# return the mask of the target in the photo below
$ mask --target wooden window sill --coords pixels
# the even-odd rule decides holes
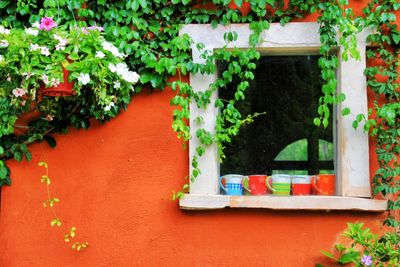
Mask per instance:
[[[186,210],[201,210],[231,208],[262,208],[276,210],[353,210],[375,212],[384,212],[387,208],[387,200],[379,200],[362,198],[333,196],[274,196],[270,195],[264,196],[240,196],[210,195],[187,194],[179,201],[180,208]]]

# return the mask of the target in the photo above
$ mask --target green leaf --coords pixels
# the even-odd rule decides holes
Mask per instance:
[[[137,0],[139,3],[143,8],[147,8],[147,0]]]
[[[314,122],[313,120],[314,125],[318,126],[319,127],[321,123],[321,120],[318,118],[314,118]]]
[[[342,115],[345,116],[349,115],[351,111],[350,112],[350,108],[346,107],[342,109]]]
[[[395,43],[395,44],[399,44],[400,40],[400,35],[398,34],[392,34],[392,38]]]
[[[345,253],[339,258],[339,262],[343,264],[345,264],[353,262],[358,262],[360,257],[360,252],[356,251],[350,251],[352,252]]]
[[[234,3],[239,7],[243,6],[242,5],[243,0],[234,0]]]
[[[56,146],[57,144],[55,138],[51,137],[53,136],[47,135],[45,136],[44,137],[45,141],[46,141],[51,148],[57,147]]]
[[[47,163],[45,162],[40,162],[39,161],[38,166],[41,166],[47,169],[48,167]]]
[[[56,218],[54,219],[50,222],[51,227],[52,226],[53,227],[54,226],[61,227],[62,223],[58,218]]]
[[[10,1],[0,1],[0,9],[4,9],[9,3],[10,5]]]
[[[322,251],[324,250],[320,251],[322,254],[336,261],[338,261],[338,259],[334,257],[334,255],[326,251]]]

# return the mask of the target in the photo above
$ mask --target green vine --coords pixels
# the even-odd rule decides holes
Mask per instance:
[[[44,183],[46,185],[47,197],[46,201],[43,202],[43,207],[50,208],[53,215],[53,218],[50,223],[51,227],[57,226],[60,230],[63,224],[61,220],[58,216],[55,210],[55,205],[60,202],[60,199],[56,197],[52,197],[50,191],[50,186],[52,182],[49,176],[48,165],[46,162],[41,162],[37,165],[45,168],[46,172],[41,178],[41,183]],[[89,245],[88,241],[82,242],[76,241],[72,244],[71,248],[79,252],[87,248]],[[76,235],[76,227],[72,226],[64,236],[64,241],[68,243],[72,241]]]
[[[262,114],[252,114],[246,117],[238,112],[237,105],[246,98],[246,91],[255,75],[256,63],[260,55],[256,48],[262,32],[268,30],[271,23],[277,22],[284,24],[312,13],[318,13],[321,47],[319,65],[324,83],[321,89],[323,94],[319,101],[318,117],[314,119],[315,126],[327,127],[331,116],[329,107],[344,101],[346,96],[337,92],[336,68],[340,59],[334,52],[340,45],[343,49],[340,56],[344,61],[351,57],[357,60],[360,56],[356,46],[356,34],[369,27],[375,32],[367,37],[372,46],[367,49],[367,58],[375,63],[364,70],[368,80],[368,89],[376,99],[368,117],[356,113],[353,128],[362,127],[376,143],[379,167],[373,178],[373,193],[388,199],[388,215],[384,223],[390,228],[390,234],[399,236],[399,219],[396,214],[400,208],[398,196],[400,188],[399,181],[400,172],[399,159],[400,147],[399,60],[400,34],[393,11],[399,10],[400,4],[395,0],[371,0],[363,10],[363,16],[356,16],[348,5],[347,0],[290,0],[286,7],[283,0],[212,0],[208,1],[170,0],[87,1],[43,0],[0,0],[0,24],[6,27],[24,28],[45,15],[56,18],[65,25],[76,25],[76,21],[85,25],[98,25],[104,27],[106,39],[114,43],[127,56],[125,60],[129,67],[139,71],[140,83],[135,86],[135,93],[145,90],[161,90],[169,84],[176,95],[170,101],[174,107],[172,127],[184,144],[192,138],[188,124],[190,103],[195,103],[201,110],[213,105],[221,110],[217,118],[217,126],[214,133],[201,128],[195,134],[200,142],[195,155],[191,160],[192,171],[187,178],[193,181],[199,176],[198,160],[211,144],[217,144],[220,160],[224,160],[224,148],[238,132],[240,128]],[[57,110],[58,119],[50,122],[41,118],[30,123],[28,132],[22,136],[17,136],[12,133],[17,116],[8,96],[0,95],[0,185],[10,184],[10,172],[6,164],[7,159],[14,158],[20,161],[24,157],[30,161],[28,145],[34,142],[44,140],[55,147],[54,133],[66,133],[70,127],[87,129],[90,125],[94,101],[89,94],[82,93],[79,97],[65,98],[46,98],[47,104]],[[249,23],[252,33],[249,39],[249,50],[220,49],[210,53],[202,44],[196,44],[204,60],[203,64],[193,62],[191,55],[192,40],[186,35],[179,36],[180,25],[190,23],[208,23],[214,26],[235,23]],[[212,74],[217,71],[215,64],[218,60],[228,67],[205,92],[195,92],[185,78],[190,73]],[[218,90],[224,90],[233,80],[238,81],[233,100],[218,99],[212,104],[211,95]],[[174,199],[182,197],[189,189],[189,183],[185,183],[181,190],[173,194]],[[233,31],[225,35],[226,45],[240,37]],[[243,12],[233,7],[233,3],[239,7],[244,4],[250,7],[249,13]],[[204,122],[204,118],[192,118],[201,126]],[[351,114],[351,109],[343,108],[342,115]],[[96,118],[102,122],[108,119]]]

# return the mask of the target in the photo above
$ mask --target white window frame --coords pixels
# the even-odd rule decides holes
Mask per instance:
[[[356,130],[351,127],[354,116],[344,116],[338,115],[336,129],[336,173],[337,177],[336,196],[323,197],[319,196],[284,197],[268,196],[231,196],[219,195],[219,187],[218,183],[219,169],[217,146],[213,144],[207,148],[205,153],[198,161],[198,166],[202,173],[190,185],[190,193],[180,200],[180,207],[184,209],[212,209],[228,207],[243,207],[281,209],[351,209],[375,211],[382,211],[386,209],[386,202],[381,200],[365,199],[371,197],[369,166],[369,157],[368,136],[360,127]],[[283,26],[277,23],[271,24],[270,29],[262,33],[262,41],[257,49],[264,55],[294,55],[317,54],[321,45],[319,31],[319,25],[315,22],[299,22],[289,23]],[[366,67],[366,38],[369,31],[364,31],[357,36],[358,48],[362,59],[358,61],[351,58],[347,61],[343,61],[341,57],[342,47],[338,47],[339,59],[339,66],[337,72],[338,82],[337,91],[346,94],[346,100],[337,107],[338,112],[344,107],[349,107],[353,114],[363,114],[367,116],[368,111],[367,100],[367,86],[364,71]],[[227,48],[249,48],[248,42],[251,32],[248,24],[232,24],[228,26],[219,25],[216,29],[208,24],[188,24],[181,29],[180,34],[187,34],[193,39],[192,54],[194,63],[205,63],[196,46],[197,42],[204,44],[206,50],[211,51],[225,47],[224,34],[231,31],[237,32],[238,38],[235,42],[229,43]],[[204,124],[200,126],[211,132],[215,132],[216,116],[219,111],[213,104],[209,105],[206,110],[198,109],[196,104],[192,103],[190,107],[190,121],[192,138],[189,143],[189,155],[191,160],[196,153],[195,149],[199,143],[195,133],[199,127],[194,119],[200,115],[204,120]],[[205,91],[217,78],[217,73],[209,75],[197,73],[190,75],[190,83],[195,91]],[[217,91],[211,96],[211,104],[217,99]]]

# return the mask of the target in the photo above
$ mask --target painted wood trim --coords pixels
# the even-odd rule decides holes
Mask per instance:
[[[337,195],[344,196],[370,197],[369,165],[368,152],[368,136],[360,130],[355,131],[351,126],[352,117],[342,118],[339,114],[337,129],[337,175],[338,179]],[[303,54],[316,53],[320,46],[319,25],[315,22],[301,22],[297,23],[289,23],[283,26],[278,23],[271,24],[270,29],[262,33],[263,42],[259,45],[258,50],[264,54]],[[338,91],[347,93],[347,101],[338,107],[337,112],[340,112],[342,106],[349,106],[355,114],[367,114],[367,105],[366,82],[364,78],[366,37],[370,31],[364,31],[358,35],[358,46],[361,52],[362,62],[352,60],[341,62],[338,71]],[[237,41],[228,44],[226,48],[248,48],[248,38],[251,33],[248,24],[233,24],[226,26],[219,25],[215,29],[208,24],[189,24],[182,27],[180,34],[187,34],[193,39],[192,54],[194,62],[203,63],[204,59],[200,57],[201,53],[196,46],[197,42],[204,44],[204,49],[210,52],[225,46],[224,33],[236,31],[239,37]],[[213,144],[207,148],[206,153],[198,160],[201,173],[196,180],[190,182],[190,194],[196,194],[214,196],[218,194],[219,188],[218,184],[219,170],[217,147]],[[211,103],[207,110],[198,109],[196,103],[191,103],[190,110],[191,139],[189,143],[189,152],[190,160],[195,154],[195,149],[199,141],[196,137],[196,132],[199,127],[194,120],[201,114],[204,119],[204,126],[207,131],[215,132],[215,120],[218,110]],[[190,74],[191,87],[196,91],[205,91],[217,78],[217,74],[210,75]],[[218,97],[216,92],[212,96],[212,103]],[[192,168],[190,162],[190,173]]]
[[[325,210],[353,210],[373,212],[384,212],[387,208],[387,200],[379,200],[359,198],[350,197],[328,196],[252,196],[237,196],[215,195],[205,195],[187,194],[180,200],[179,204],[181,209],[190,210],[201,210],[231,208],[259,208],[277,210],[308,210],[312,211]]]
[[[371,197],[371,191],[369,165],[369,150],[368,133],[363,132],[363,124],[356,129],[352,128],[352,123],[356,118],[356,114],[363,114],[365,118],[368,118],[367,81],[364,72],[366,65],[366,44],[365,39],[366,33],[362,32],[358,41],[358,49],[361,56],[361,60],[357,61],[350,57],[347,62],[341,59],[342,49],[340,49],[339,54],[338,81],[338,91],[346,94],[346,100],[338,106],[338,113],[345,107],[349,107],[351,111],[351,115],[347,116],[337,116],[338,121],[337,128],[338,132],[337,141],[337,154],[338,164],[337,173],[340,184],[338,190],[338,194],[342,196],[363,197]]]

